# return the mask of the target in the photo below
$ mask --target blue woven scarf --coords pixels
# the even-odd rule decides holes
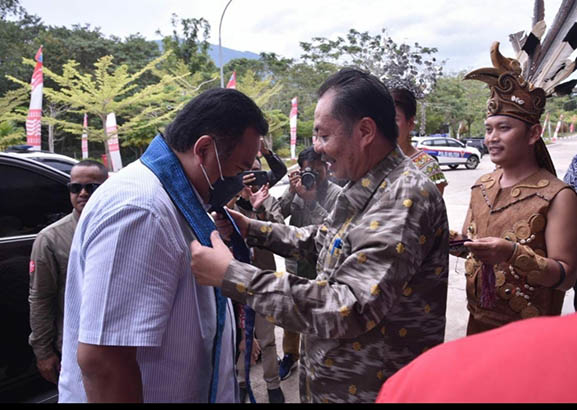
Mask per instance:
[[[162,136],[157,135],[141,158],[141,162],[155,174],[174,203],[185,218],[200,243],[204,246],[212,247],[210,235],[217,228],[200,202],[178,159],[166,143]],[[210,404],[215,402],[218,388],[219,368],[223,331],[226,318],[226,312],[227,298],[222,295],[220,289],[214,288],[217,306],[217,330],[214,343],[212,362],[212,373],[209,400]],[[254,328],[254,311],[245,306],[246,314],[245,322],[246,340],[245,372],[247,389],[251,402],[255,402],[250,385],[250,360]],[[235,231],[231,239],[234,257],[244,263],[250,263],[250,252],[232,218],[224,208],[218,211],[226,216],[232,223]]]

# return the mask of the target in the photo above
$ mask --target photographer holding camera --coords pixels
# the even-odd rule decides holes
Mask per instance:
[[[328,180],[327,164],[321,160],[321,155],[315,152],[312,146],[301,152],[298,157],[298,162],[300,169],[289,174],[290,186],[279,200],[282,214],[285,218],[291,216],[290,225],[298,227],[320,224],[327,217],[330,210],[341,190],[339,186]],[[284,330],[283,349],[284,355],[279,368],[279,374],[282,381],[288,378],[298,362],[299,354],[300,334]],[[286,258],[286,268],[288,272],[311,279],[316,277],[315,265],[304,259],[297,261]]]

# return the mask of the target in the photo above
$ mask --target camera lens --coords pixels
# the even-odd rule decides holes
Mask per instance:
[[[314,172],[308,168],[306,168],[301,174],[301,182],[304,187],[308,190],[311,190],[312,188],[315,184],[316,180],[316,176]]]

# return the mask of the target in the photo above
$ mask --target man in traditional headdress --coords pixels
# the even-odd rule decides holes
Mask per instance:
[[[577,259],[574,247],[577,242],[577,225],[574,220],[577,210],[577,195],[562,181],[557,179],[553,164],[541,135],[542,129],[539,120],[545,108],[546,92],[527,81],[521,74],[521,66],[517,60],[506,58],[499,53],[499,43],[494,43],[491,50],[493,68],[483,68],[470,73],[464,78],[484,81],[490,86],[491,94],[488,104],[485,141],[492,161],[498,166],[497,170],[480,178],[473,186],[468,214],[461,234],[473,240],[464,244],[470,252],[466,262],[468,308],[470,315],[467,330],[468,335],[495,328],[520,319],[542,316],[560,315],[566,290],[571,288],[575,282]]]

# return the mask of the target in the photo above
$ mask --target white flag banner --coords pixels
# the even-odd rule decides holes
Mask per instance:
[[[26,123],[27,146],[28,145],[32,146],[32,150],[41,150],[41,129],[42,109],[43,87],[43,60],[42,47],[40,47],[35,57],[36,63],[37,61],[31,80],[31,98]]]
[[[544,121],[542,127],[541,138],[545,137],[544,136],[547,125],[549,123],[550,119],[550,115],[551,114],[547,113]]]
[[[83,126],[83,131],[81,143],[82,153],[82,158],[87,160],[88,156],[88,142],[87,137],[88,137],[87,133],[88,129],[87,119],[87,115],[85,112]]]
[[[121,156],[119,148],[118,133],[117,128],[116,118],[114,113],[107,114],[106,125],[106,130],[108,138],[108,145],[110,158],[112,167],[112,171],[115,172],[122,168],[122,163]]]
[[[296,151],[297,129],[298,105],[298,101],[297,96],[291,100],[291,109],[289,118],[290,130],[290,145],[291,159],[296,159]]]
[[[552,142],[557,142],[558,138],[559,132],[560,131],[563,119],[563,115],[561,115],[559,120],[557,124],[557,126],[552,139]]]

